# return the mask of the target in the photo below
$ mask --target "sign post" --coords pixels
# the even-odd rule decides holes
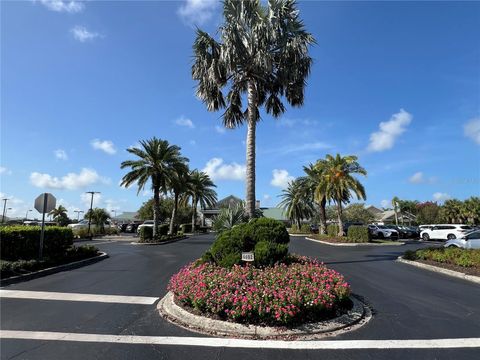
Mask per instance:
[[[56,203],[56,198],[52,194],[48,193],[43,193],[36,198],[34,206],[36,210],[42,214],[42,220],[40,240],[39,247],[39,259],[41,260],[43,256],[44,231],[45,225],[45,214],[55,209]]]

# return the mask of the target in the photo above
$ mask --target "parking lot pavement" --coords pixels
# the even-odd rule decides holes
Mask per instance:
[[[354,292],[364,297],[373,306],[374,318],[365,327],[338,337],[331,343],[324,342],[312,343],[292,349],[293,345],[282,344],[280,349],[270,348],[271,344],[218,340],[185,330],[163,320],[158,314],[156,308],[157,299],[164,296],[169,278],[183,266],[201,255],[213,241],[212,235],[194,237],[164,246],[142,247],[132,245],[127,241],[113,241],[95,240],[91,243],[110,254],[110,258],[90,266],[2,288],[10,292],[1,299],[1,334],[1,359],[147,359],[158,358],[181,359],[245,359],[301,359],[310,358],[335,359],[387,359],[478,359],[480,348],[480,316],[479,311],[480,289],[477,285],[400,264],[394,261],[403,251],[428,245],[412,244],[399,247],[339,248],[326,246],[299,238],[291,238],[291,251],[304,255],[314,256],[345,275]]]

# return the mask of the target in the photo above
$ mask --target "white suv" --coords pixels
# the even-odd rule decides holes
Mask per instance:
[[[473,230],[471,226],[460,224],[438,224],[429,229],[425,229],[420,233],[420,237],[425,241],[432,239],[445,240],[450,240],[463,237],[467,233]]]
[[[154,224],[154,220],[145,220],[143,224],[139,225],[137,229],[137,233],[140,233],[141,228],[145,227],[149,227],[153,228]]]
[[[378,225],[370,224],[372,225],[368,225],[368,228],[369,232],[373,238],[384,239],[391,239],[398,240],[399,238],[398,230],[392,229],[384,225]]]

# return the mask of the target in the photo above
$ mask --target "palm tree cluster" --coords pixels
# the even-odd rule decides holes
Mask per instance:
[[[70,223],[70,219],[69,219],[67,214],[67,210],[63,205],[59,205],[59,206],[48,213],[48,215],[52,216],[53,220],[57,222],[60,226],[65,226]]]
[[[198,28],[194,45],[194,63],[192,67],[192,78],[198,82],[197,95],[205,104],[209,111],[225,110],[222,117],[224,126],[228,128],[234,128],[247,123],[246,158],[246,205],[247,215],[252,218],[255,212],[255,157],[256,125],[260,118],[260,110],[263,106],[266,113],[278,117],[286,111],[282,100],[283,96],[291,106],[298,107],[303,105],[306,82],[313,61],[308,53],[309,46],[315,42],[313,36],[305,30],[297,9],[295,0],[270,0],[265,4],[259,0],[223,0],[224,23],[219,26],[219,41]],[[242,101],[244,95],[248,101],[244,109]],[[226,95],[221,91],[226,89]]]
[[[102,233],[105,231],[105,223],[109,218],[110,220],[110,215],[106,209],[100,208],[92,208],[94,209],[89,209],[85,214],[84,218],[90,220],[93,224],[97,225]]]
[[[359,199],[366,199],[365,189],[358,179],[352,175],[357,174],[366,176],[367,172],[357,161],[357,157],[352,155],[348,156],[342,156],[338,153],[336,156],[326,155],[325,159],[320,159],[314,164],[310,164],[303,168],[305,175],[290,182],[287,188],[281,193],[282,200],[279,205],[284,208],[288,217],[300,227],[301,220],[311,218],[318,210],[320,217],[320,233],[326,234],[326,204],[333,202],[335,205],[339,231],[338,236],[343,236],[343,224],[342,220],[343,204],[349,203],[351,198],[355,195]]]
[[[154,224],[153,235],[156,236],[159,224],[160,204],[160,195],[171,194],[174,200],[174,204],[170,220],[169,233],[173,235],[176,215],[179,204],[185,205],[190,203],[193,209],[192,222],[192,231],[195,231],[196,209],[198,205],[204,207],[213,206],[217,200],[217,195],[214,189],[215,185],[207,174],[196,169],[191,171],[188,165],[189,159],[181,155],[181,147],[171,144],[167,141],[154,137],[148,140],[140,140],[140,147],[127,148],[128,152],[135,155],[135,159],[122,162],[120,167],[132,169],[122,178],[121,186],[129,187],[135,183],[138,187],[137,195],[149,184],[153,192],[154,208],[153,215]]]

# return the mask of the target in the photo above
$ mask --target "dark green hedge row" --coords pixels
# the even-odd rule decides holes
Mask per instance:
[[[352,226],[348,227],[348,231],[347,238],[349,242],[361,243],[370,241],[370,235],[367,226],[350,225]]]
[[[336,237],[338,236],[339,228],[337,224],[331,224],[327,226],[327,234],[332,237]]]
[[[149,242],[153,241],[153,227],[149,226],[145,226],[141,228],[140,229],[139,233],[140,237],[140,242]],[[162,224],[158,226],[158,232],[157,237],[166,236],[168,233],[169,229],[169,225],[167,224]]]
[[[211,248],[202,257],[203,261],[213,262],[219,266],[229,268],[236,264],[242,264],[241,256],[242,252],[249,252],[253,251],[255,259],[254,266],[270,266],[277,262],[284,260],[288,254],[288,245],[290,238],[285,226],[282,222],[267,218],[259,218],[243,224],[238,225],[227,231],[220,233],[217,237]]]
[[[309,224],[301,224],[301,226],[299,229],[297,224],[292,224],[291,229],[290,227],[290,232],[294,234],[309,234],[311,233]]]
[[[191,233],[192,231],[192,224],[190,223],[184,223],[186,224],[181,224],[180,227],[180,231],[183,233]]]
[[[0,245],[1,259],[14,261],[22,259],[26,260],[31,259],[36,259],[38,256],[41,228],[30,226],[6,226],[0,228]],[[55,227],[45,227],[45,233],[43,253],[44,257],[60,257],[64,255],[66,251],[73,243],[73,233],[70,228],[53,226]]]

